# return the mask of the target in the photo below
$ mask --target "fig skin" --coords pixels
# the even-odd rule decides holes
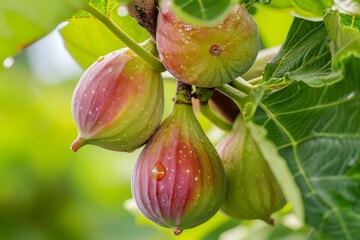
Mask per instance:
[[[267,163],[250,134],[243,117],[240,113],[234,124],[232,132],[219,143],[216,148],[222,160],[225,171],[226,179],[227,183],[225,197],[221,207],[222,212],[229,216],[239,220],[248,219],[260,219],[272,225],[275,224],[271,218],[271,214],[279,210],[285,205],[286,201],[279,185]]]
[[[194,227],[203,223],[212,217],[219,209],[224,197],[225,187],[225,179],[223,167],[220,159],[215,149],[203,131],[193,111],[191,104],[191,99],[186,99],[191,93],[187,90],[180,90],[176,98],[172,113],[166,118],[157,131],[151,138],[140,155],[135,166],[132,177],[132,190],[133,196],[141,213],[147,218],[161,226],[171,228],[175,235],[179,235],[183,230]]]
[[[168,71],[181,81],[188,84],[206,88],[218,87],[233,80],[247,71],[253,64],[259,50],[259,37],[256,24],[251,15],[240,5],[236,5],[227,17],[219,25],[206,27],[191,25],[176,16],[172,8],[170,0],[164,0],[160,2],[157,24],[156,43],[161,60]]]
[[[164,96],[163,81],[160,73],[153,70],[140,58],[128,48],[124,48],[101,57],[86,70],[77,85],[73,94],[72,103],[72,111],[75,122],[78,129],[78,138],[72,143],[71,150],[76,151],[85,144],[90,144],[117,151],[125,151],[130,152],[143,145],[150,137],[160,124],[162,118],[164,106]],[[156,46],[148,41],[147,46],[151,45]]]

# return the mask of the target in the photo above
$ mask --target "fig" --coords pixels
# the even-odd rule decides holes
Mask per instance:
[[[124,48],[110,53],[105,56],[101,57],[86,70],[79,81],[73,94],[72,103],[72,111],[75,122],[78,129],[78,136],[71,146],[72,151],[76,151],[85,144],[93,144],[110,150],[130,152],[144,144],[150,137],[161,122],[164,106],[164,98],[163,81],[160,73],[155,71],[132,51],[128,48]],[[145,47],[155,50],[155,44],[150,42],[145,42]]]
[[[178,79],[183,82],[188,84],[206,88],[218,87],[233,80],[247,71],[253,64],[259,50],[259,37],[256,24],[251,15],[241,5],[236,5],[225,19],[219,24],[215,26],[194,26],[179,18],[173,10],[170,0],[164,0],[160,3],[157,23],[156,42],[160,57],[166,69]]]
[[[222,163],[215,149],[205,134],[195,116],[191,103],[191,90],[180,88],[174,101],[174,106],[171,114],[166,118],[157,131],[148,142],[139,156],[132,175],[132,193],[140,212],[147,218],[161,226],[171,228],[175,235],[179,235],[183,230],[197,226],[211,218],[219,209],[224,196],[225,186],[225,178]]]
[[[260,219],[270,224],[274,224],[271,218],[271,214],[282,208],[286,202],[281,189],[271,170],[256,144],[251,135],[241,114],[235,120],[231,133],[220,142],[216,147],[224,166],[227,183],[225,197],[221,207],[222,212],[231,217],[238,219]]]

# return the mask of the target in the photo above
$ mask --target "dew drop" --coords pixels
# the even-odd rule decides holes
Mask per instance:
[[[210,49],[210,51],[211,55],[215,56],[219,56],[221,52],[221,47],[217,45],[212,45]]]
[[[159,181],[164,178],[165,174],[166,174],[166,170],[164,166],[158,161],[154,166],[152,170],[152,174],[154,179],[158,181]]]
[[[7,57],[3,62],[3,66],[4,68],[8,68],[12,67],[15,61],[14,57],[10,56],[11,57]]]
[[[103,56],[101,56],[97,58],[97,62],[102,62],[100,61],[104,60],[105,57]]]
[[[184,30],[187,31],[188,31],[192,30],[192,26],[190,25],[185,24],[184,26]]]

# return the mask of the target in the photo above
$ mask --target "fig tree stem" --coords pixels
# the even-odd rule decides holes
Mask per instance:
[[[206,117],[219,128],[225,131],[230,131],[232,128],[232,124],[226,121],[217,115],[211,108],[209,104],[201,104],[200,102],[200,110],[202,114]]]
[[[234,100],[234,101],[238,106],[240,109],[241,110],[243,109],[247,101],[247,95],[235,88],[227,84],[226,84],[219,87],[216,89],[221,92]]]
[[[156,57],[142,47],[128,35],[111,19],[100,12],[90,4],[86,4],[83,9],[92,15],[100,21],[112,32],[127,46],[140,57],[152,68],[157,71],[162,72],[166,70],[161,61]]]
[[[255,89],[253,88],[255,87],[251,84],[247,82],[247,81],[240,77],[237,78],[233,81],[231,82],[232,86],[241,91],[247,94],[249,94],[251,90]]]

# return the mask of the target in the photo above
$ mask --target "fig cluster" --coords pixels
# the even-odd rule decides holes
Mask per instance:
[[[236,5],[224,20],[217,25],[204,27],[192,25],[179,18],[173,10],[170,0],[159,1],[157,19],[146,17],[147,27],[153,38],[140,44],[146,51],[159,58],[165,67],[178,81],[171,114],[163,120],[164,100],[164,90],[162,74],[129,48],[120,49],[98,58],[83,74],[74,91],[72,101],[72,113],[79,134],[70,147],[75,152],[85,145],[95,145],[109,150],[130,152],[143,146],[133,171],[131,183],[132,193],[139,210],[146,218],[161,226],[171,228],[174,234],[178,235],[185,229],[192,228],[207,221],[220,210],[232,217],[240,219],[260,219],[271,223],[270,215],[281,208],[286,203],[270,169],[252,139],[241,116],[235,122],[232,132],[215,148],[204,132],[194,112],[193,101],[196,96],[196,89],[218,87],[230,82],[247,71],[253,63],[259,49],[259,38],[256,25],[250,14],[241,5]],[[135,12],[147,13],[136,6],[142,1],[130,4]],[[154,2],[148,0],[149,8],[154,9]],[[151,14],[157,13],[157,7]]]

